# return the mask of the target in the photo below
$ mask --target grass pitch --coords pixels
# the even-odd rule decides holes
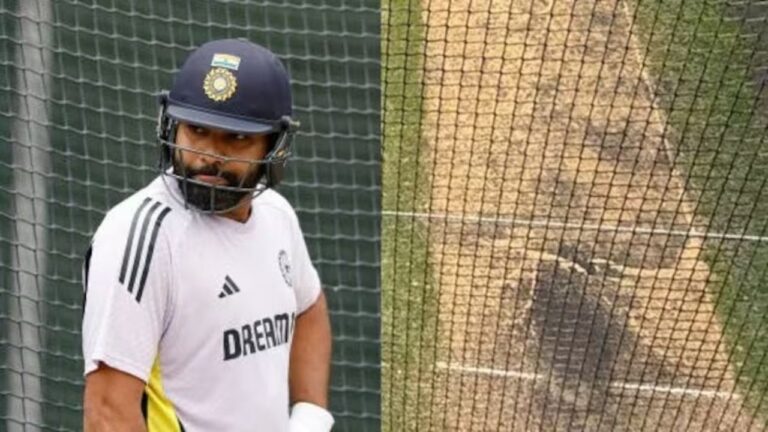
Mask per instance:
[[[734,175],[732,152],[718,140],[707,141],[709,127],[750,107],[731,104],[726,117],[711,117],[730,90],[715,87],[718,96],[703,111],[695,105],[713,95],[695,84],[687,100],[678,96],[659,107],[652,88],[657,74],[662,85],[681,70],[663,68],[674,58],[710,75],[709,84],[729,74],[675,50],[700,44],[714,53],[706,62],[721,60],[731,46],[715,40],[675,40],[675,36],[697,34],[689,30],[712,10],[690,7],[687,14],[674,13],[680,1],[660,10],[655,2],[622,3],[614,0],[572,1],[431,1],[421,6],[393,1],[385,11],[385,150],[384,203],[389,212],[425,212],[458,217],[423,220],[385,215],[384,250],[384,430],[481,430],[716,429],[724,425],[746,430],[760,427],[752,409],[745,409],[740,394],[762,393],[743,389],[760,371],[760,338],[751,337],[748,349],[723,342],[723,332],[735,342],[741,334],[757,334],[763,325],[738,297],[747,295],[762,318],[761,274],[754,270],[763,255],[752,245],[731,245],[677,235],[671,231],[729,229],[735,219],[720,196],[735,184],[759,194],[730,194],[731,209],[739,208],[739,199],[760,199],[760,167],[743,158],[737,164],[746,174]],[[688,141],[716,155],[714,160],[687,151],[685,137],[693,137],[691,122],[704,130],[697,140]],[[636,36],[649,33],[650,18],[662,28],[656,41]],[[746,220],[753,230],[766,227],[760,218]],[[665,50],[660,70],[653,67],[661,48]],[[690,119],[698,111],[710,112],[706,117]],[[651,81],[642,70],[650,64]],[[496,376],[471,371],[492,370]],[[681,137],[668,133],[670,125]]]

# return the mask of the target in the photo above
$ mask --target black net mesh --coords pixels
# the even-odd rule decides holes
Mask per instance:
[[[195,2],[172,0],[145,0],[126,2],[115,0],[0,0],[0,239],[0,430],[81,430],[82,362],[80,351],[81,287],[80,267],[91,235],[107,210],[155,177],[159,154],[155,140],[156,94],[170,85],[171,75],[189,50],[211,39],[241,36],[270,47],[283,59],[292,75],[296,115],[303,125],[281,191],[297,208],[312,256],[326,288],[336,337],[331,400],[339,431],[378,430],[380,406],[379,395],[380,87],[380,11],[377,3],[361,0],[322,0],[310,2],[221,0]]]
[[[766,426],[768,287],[768,144],[768,2],[696,0],[390,0],[383,3],[384,109],[382,387],[385,431],[592,430],[762,430]]]

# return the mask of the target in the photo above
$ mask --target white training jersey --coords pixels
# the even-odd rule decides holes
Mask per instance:
[[[84,267],[85,297],[83,324],[83,351],[86,376],[101,362],[146,381],[142,407],[149,431],[287,431],[289,412],[288,373],[291,340],[296,316],[313,304],[321,292],[319,277],[311,262],[297,218],[289,203],[276,192],[269,189],[252,201],[252,213],[245,224],[216,215],[207,215],[184,207],[172,178],[166,188],[161,177],[108,212],[95,234]]]

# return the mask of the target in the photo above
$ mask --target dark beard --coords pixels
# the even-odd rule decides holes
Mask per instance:
[[[173,170],[179,177],[177,184],[179,189],[187,204],[195,207],[200,210],[208,212],[219,212],[231,209],[242,203],[243,200],[252,195],[254,189],[258,184],[261,177],[261,167],[259,166],[249,172],[243,181],[232,173],[219,170],[212,166],[208,166],[195,170],[188,167],[182,167],[180,162],[174,157]],[[205,175],[218,176],[227,181],[225,187],[246,188],[252,190],[240,191],[228,190],[212,185],[203,185],[196,183],[193,178],[198,175]]]

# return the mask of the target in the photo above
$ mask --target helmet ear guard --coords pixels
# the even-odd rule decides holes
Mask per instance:
[[[300,128],[300,123],[287,116],[283,116],[279,121],[280,131],[273,135],[275,139],[271,144],[269,153],[265,156],[265,161],[270,161],[266,164],[265,171],[265,183],[267,187],[275,187],[283,180],[285,168],[289,157],[292,153],[291,145],[296,131]]]
[[[157,95],[159,110],[157,121],[156,130],[159,138],[163,139],[167,139],[167,127],[168,119],[166,114],[167,108],[168,95],[168,91],[162,91]]]
[[[161,148],[161,155],[160,166],[161,170],[165,170],[172,162],[172,147],[168,144],[175,141],[176,130],[178,123],[167,114],[168,95],[168,91],[162,91],[158,96],[159,109],[156,128],[156,132]]]

